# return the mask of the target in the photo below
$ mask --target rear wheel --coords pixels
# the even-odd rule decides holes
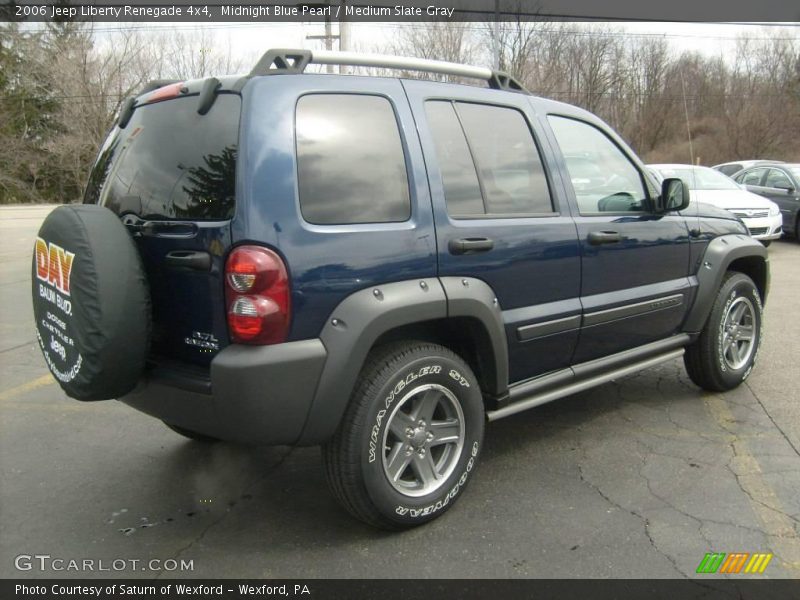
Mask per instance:
[[[756,361],[761,340],[762,318],[762,304],[758,290],[752,280],[744,273],[728,272],[724,278],[707,322],[698,340],[686,349],[684,360],[687,371],[693,382],[704,389],[712,391],[725,391],[735,388],[748,377]]]
[[[412,527],[434,519],[449,509],[461,494],[478,458],[484,427],[484,409],[479,385],[469,366],[458,356],[442,346],[419,342],[409,342],[386,346],[373,352],[362,371],[350,404],[334,437],[323,449],[323,461],[328,482],[334,495],[351,514],[370,525],[390,529]]]

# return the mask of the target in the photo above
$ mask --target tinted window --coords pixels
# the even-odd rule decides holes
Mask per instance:
[[[426,102],[426,110],[430,128],[435,144],[438,162],[442,178],[448,213],[455,216],[463,216],[483,214],[486,212],[475,167],[466,140],[452,104],[448,102]]]
[[[790,179],[783,171],[776,169],[771,169],[768,174],[765,184],[765,187],[779,188],[784,189],[789,189],[794,187]]]
[[[730,176],[742,169],[742,165],[737,163],[737,164],[728,165],[724,165],[717,168],[720,172],[726,175]]]
[[[457,108],[478,171],[483,191],[487,214],[532,214],[549,213],[553,211],[547,182],[540,157],[525,117],[517,110],[492,106],[464,103],[456,103]]]
[[[581,213],[643,211],[646,206],[647,195],[639,171],[615,143],[597,128],[587,123],[563,117],[550,116],[549,121],[565,159],[567,169]]]
[[[104,146],[90,176],[85,199],[87,203],[100,202],[117,213],[132,212],[149,219],[225,220],[233,216],[235,195],[235,173],[241,100],[237,95],[221,94],[206,115],[197,114],[197,96],[186,97],[137,107],[125,129],[117,129]]]
[[[750,185],[759,186],[763,176],[767,170],[766,168],[758,168],[739,175],[736,178],[737,181],[746,185]]]
[[[301,210],[306,221],[316,224],[334,224],[391,222],[406,221],[410,216],[410,199],[404,154],[395,114],[389,101],[383,96],[316,94],[301,97],[297,103],[296,116],[298,179]]]

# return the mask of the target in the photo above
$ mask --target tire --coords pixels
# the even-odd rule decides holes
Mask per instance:
[[[718,392],[730,390],[741,384],[749,375],[757,359],[760,346],[762,330],[762,302],[756,286],[747,275],[736,272],[727,272],[724,278],[708,319],[698,339],[685,350],[684,363],[690,378],[695,384],[704,389]]]
[[[217,438],[189,430],[163,421],[166,426],[173,431],[184,437],[192,440],[209,444],[221,441]]]
[[[406,342],[388,345],[373,351],[364,366],[338,430],[330,442],[323,447],[323,464],[328,483],[335,497],[355,518],[376,527],[393,530],[417,526],[437,518],[452,506],[461,495],[477,463],[482,443],[485,415],[479,384],[468,365],[453,352],[439,345],[421,342]]]
[[[115,214],[100,205],[69,205],[56,208],[45,219],[38,233],[32,263],[32,302],[38,341],[47,366],[67,395],[78,400],[100,400],[117,398],[130,392],[136,385],[144,368],[149,346],[150,322],[150,300],[146,276],[136,247],[128,231]]]

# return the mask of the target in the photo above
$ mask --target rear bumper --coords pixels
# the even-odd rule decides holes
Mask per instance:
[[[320,339],[314,339],[268,346],[231,345],[220,352],[211,363],[210,380],[198,381],[197,376],[166,370],[148,372],[134,391],[119,399],[124,403],[161,420],[193,431],[225,440],[254,444],[279,445],[296,443],[303,429],[328,355]]]

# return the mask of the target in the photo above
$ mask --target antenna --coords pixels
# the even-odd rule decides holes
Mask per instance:
[[[683,101],[687,131],[691,164],[695,165],[691,132],[689,118],[688,108],[686,96],[685,83],[684,77],[682,72],[680,72],[681,77],[682,91]]]

